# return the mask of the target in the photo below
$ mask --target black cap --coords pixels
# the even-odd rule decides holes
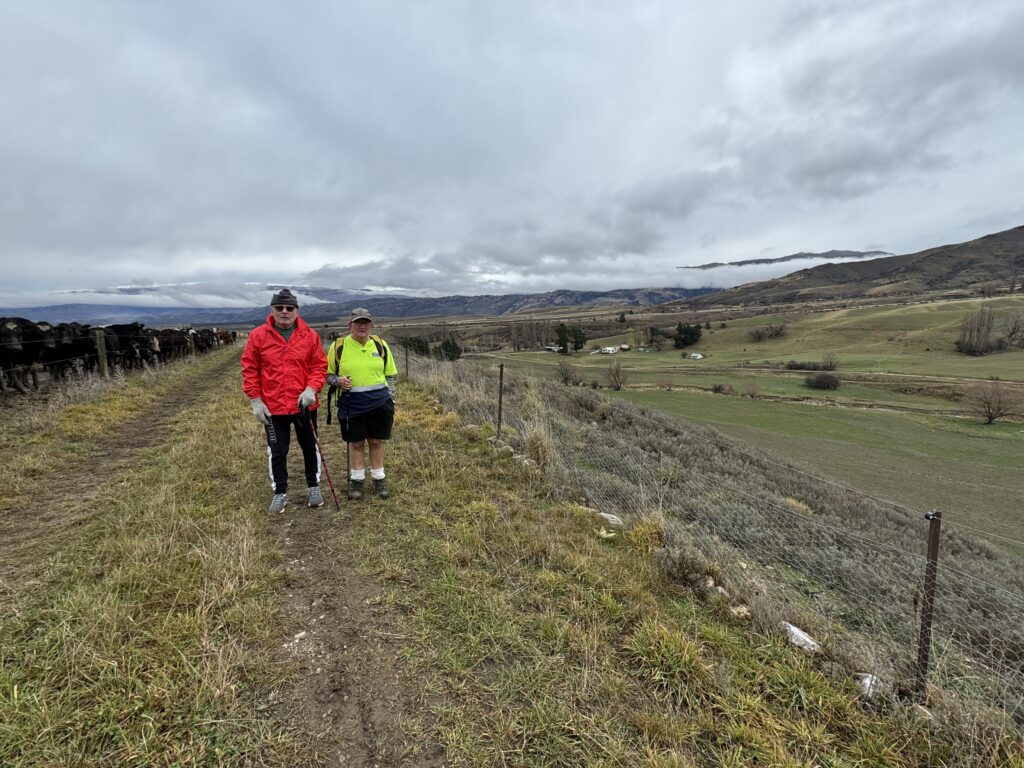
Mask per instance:
[[[274,294],[270,302],[271,306],[276,305],[297,307],[299,306],[296,298],[289,289],[285,288]]]

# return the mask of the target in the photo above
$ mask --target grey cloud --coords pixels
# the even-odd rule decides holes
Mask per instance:
[[[992,221],[991,229],[1020,224],[1013,179],[1024,172],[1015,149],[1024,107],[1024,12],[1012,2],[787,2],[704,9],[698,17],[668,0],[635,6],[441,2],[415,5],[309,2],[299,14],[269,2],[75,4],[58,2],[0,8],[0,233],[0,258],[13,293],[141,282],[257,280],[306,274],[352,285],[382,283],[432,293],[467,292],[670,282],[677,263],[751,257],[768,246],[784,253],[889,238],[921,248],[961,233],[965,221]]]

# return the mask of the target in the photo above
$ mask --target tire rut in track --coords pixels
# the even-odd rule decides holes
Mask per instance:
[[[296,633],[282,640],[284,657],[299,667],[281,699],[272,703],[278,717],[317,737],[318,764],[329,768],[359,768],[405,766],[412,768],[438,768],[446,764],[441,746],[413,745],[403,733],[402,719],[416,720],[423,706],[419,693],[404,677],[398,655],[401,644],[412,640],[400,637],[383,599],[384,589],[375,577],[360,575],[351,515],[400,514],[398,508],[374,499],[353,503],[342,498],[342,513],[336,512],[325,488],[328,504],[316,510],[304,506],[304,492],[290,494],[294,501],[270,525],[282,548],[284,560],[282,609]],[[290,476],[302,479],[301,462],[288,468]]]
[[[19,567],[19,551],[58,533],[66,527],[80,523],[87,519],[90,505],[102,485],[114,475],[128,468],[139,452],[159,443],[166,434],[165,427],[181,412],[199,400],[205,392],[215,386],[221,373],[238,364],[236,356],[228,356],[225,361],[199,378],[183,381],[149,408],[124,422],[92,448],[87,456],[64,461],[41,479],[29,493],[30,503],[15,507],[0,505],[0,576],[5,576]]]

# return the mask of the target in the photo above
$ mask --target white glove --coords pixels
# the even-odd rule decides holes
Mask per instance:
[[[312,406],[316,401],[316,395],[314,391],[311,387],[306,387],[300,395],[298,399],[298,405],[300,408]]]
[[[251,399],[252,413],[259,421],[265,425],[269,424],[271,415],[267,407],[260,397]]]

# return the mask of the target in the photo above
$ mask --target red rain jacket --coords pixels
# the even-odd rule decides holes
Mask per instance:
[[[241,357],[244,393],[251,399],[260,396],[272,415],[286,415],[299,413],[298,398],[307,386],[319,393],[325,383],[327,362],[319,335],[300,318],[296,318],[294,329],[287,343],[274,324],[272,316],[268,316],[266,323],[256,328],[250,333]],[[318,399],[311,408],[319,407]]]

